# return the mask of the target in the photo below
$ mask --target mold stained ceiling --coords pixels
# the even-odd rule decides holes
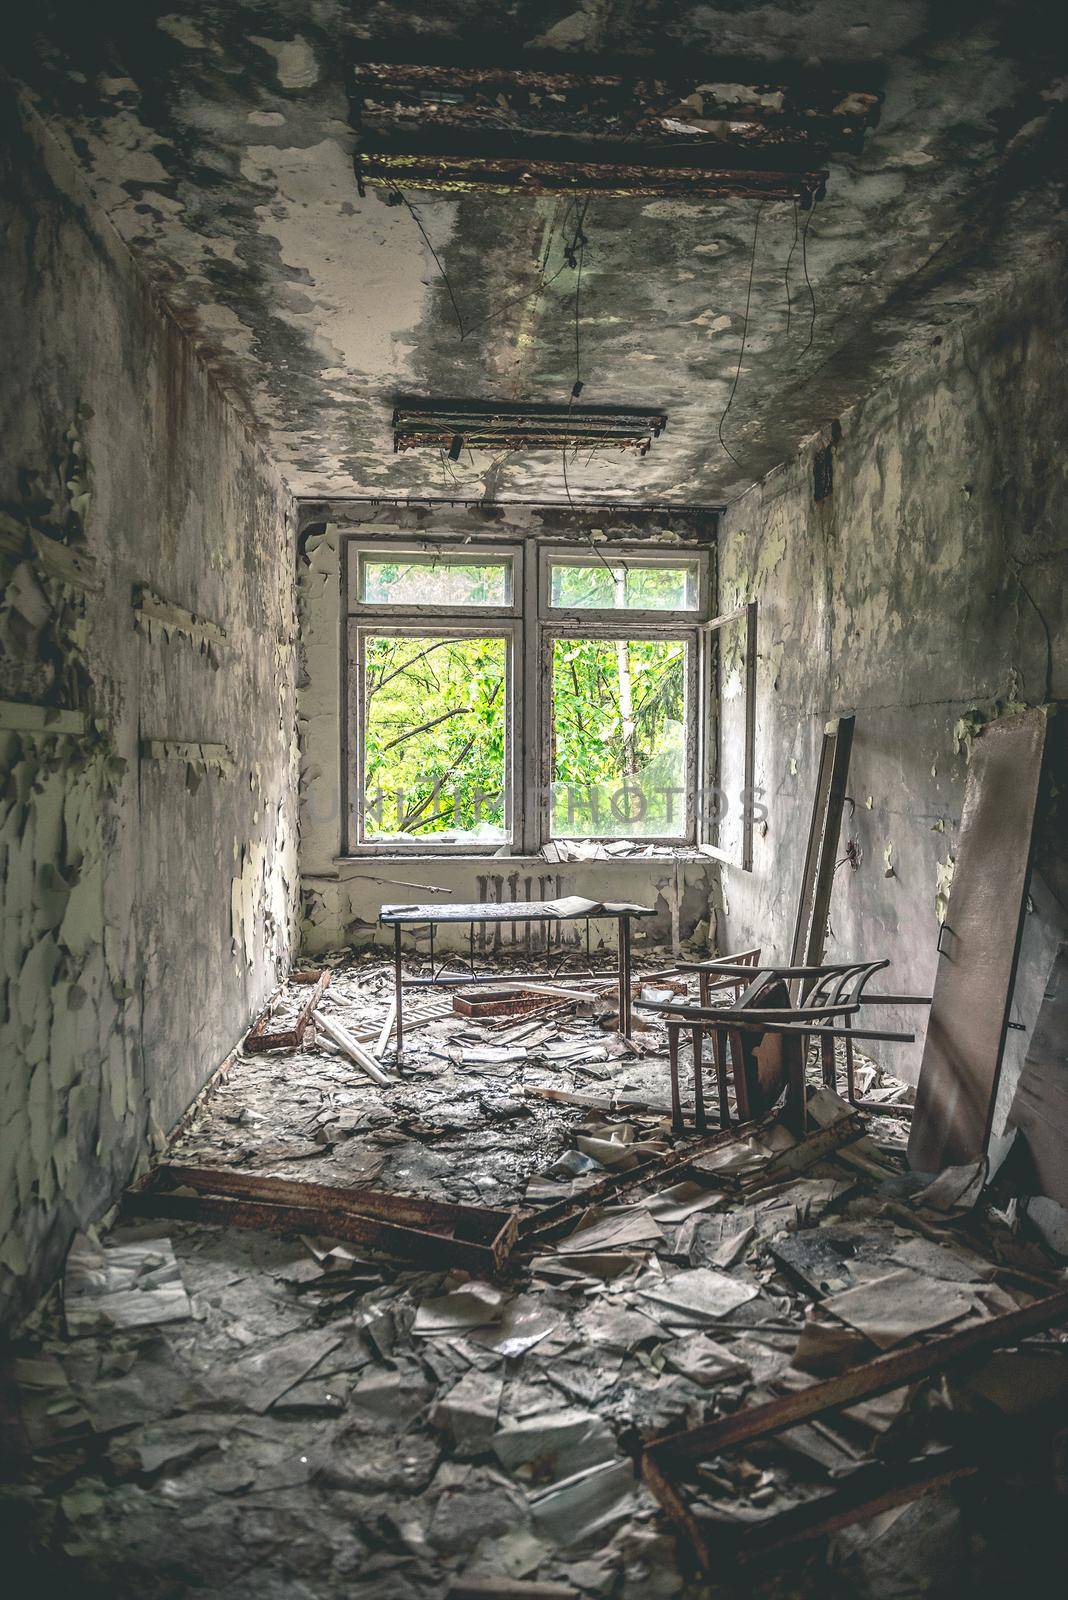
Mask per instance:
[[[578,316],[584,403],[665,406],[670,425],[645,459],[613,452],[569,462],[568,487],[575,501],[723,505],[784,459],[906,354],[1052,245],[1059,205],[1052,192],[1065,91],[1049,1],[789,0],[696,5],[606,0],[544,4],[444,0],[348,5],[332,0],[167,5],[49,0],[27,9],[23,37],[9,41],[9,64],[48,126],[86,174],[95,196],[251,422],[298,497],[418,497],[566,501],[557,453],[443,460],[439,452],[393,453],[390,418],[397,395],[566,403],[575,374],[575,273],[562,259],[568,198],[409,195],[447,271],[468,335],[460,340],[451,302],[411,213],[374,190],[357,197],[344,67],[348,40],[428,40],[642,55],[669,48],[839,70],[847,88],[883,87],[886,103],[860,154],[830,159],[827,192],[810,219],[804,267],[790,202],[754,202],[594,197],[588,211]],[[724,434],[737,466],[718,442],[719,422],[735,381],[752,263],[749,330]]]

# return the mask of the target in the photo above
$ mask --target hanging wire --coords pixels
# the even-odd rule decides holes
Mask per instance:
[[[412,217],[435,263],[440,278],[449,298],[460,341],[464,342],[472,333],[498,320],[512,305],[541,296],[568,268],[575,265],[574,260],[568,260],[565,247],[565,259],[557,269],[546,278],[545,273],[552,247],[555,228],[551,232],[539,269],[539,281],[532,290],[523,290],[497,303],[482,317],[465,324],[451,281],[440,256],[430,238],[419,214],[402,190],[394,184],[390,191],[391,203],[403,205]],[[565,229],[577,203],[572,197],[564,223]]]
[[[792,301],[790,283],[790,272],[793,258],[799,242],[799,214],[798,203],[795,197],[793,204],[794,233],[792,242],[786,263],[784,276],[787,304],[787,313],[785,335],[788,339],[790,333],[792,313]]]
[[[574,334],[575,374],[568,402],[568,429],[570,425],[574,404],[584,388],[582,375],[580,316],[581,286],[585,251],[588,241],[583,228],[590,201],[586,200],[578,215],[570,244],[564,244],[565,260],[576,269],[573,322]],[[568,477],[567,446],[565,441],[561,451],[563,484],[569,507],[574,512],[577,508],[572,496]],[[587,528],[585,536],[591,550],[615,582],[616,573],[594,541],[591,533]],[[617,558],[617,567],[627,570],[625,563]]]
[[[807,216],[802,234],[802,258],[804,277],[811,304],[811,314],[809,336],[805,349],[801,354],[801,360],[807,354],[813,343],[816,320],[816,300],[807,265],[807,242],[808,232],[814,213],[816,203],[814,197]]]
[[[726,404],[720,417],[717,432],[720,445],[734,464],[741,469],[741,464],[727,445],[724,436],[724,424],[733,403],[739,382],[747,339],[760,219],[764,203],[762,199],[758,204],[755,222],[741,343],[732,388]]]

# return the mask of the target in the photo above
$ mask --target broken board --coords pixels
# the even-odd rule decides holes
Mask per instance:
[[[1008,1126],[1019,1128],[1027,1145],[1030,1166],[1029,1187],[1068,1209],[1068,1165],[1063,1156],[1068,1143],[1068,942],[1060,945],[1053,963],[1008,1118]]]
[[[907,1155],[913,1170],[930,1173],[976,1160],[986,1148],[995,1103],[1019,947],[1047,729],[1046,710],[1039,708],[989,724],[975,741],[967,776],[955,868],[945,922],[939,937],[939,957]]]
[[[849,715],[830,720],[825,727],[797,909],[790,964],[816,966],[822,963],[826,937],[826,931],[856,717]]]
[[[169,1217],[286,1234],[321,1234],[359,1244],[430,1266],[458,1266],[488,1276],[502,1269],[517,1238],[518,1218],[514,1211],[478,1208],[361,1188],[346,1188],[213,1168],[161,1164],[127,1190],[122,1201],[126,1216]]]

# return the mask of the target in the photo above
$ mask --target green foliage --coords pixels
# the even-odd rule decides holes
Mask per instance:
[[[557,639],[553,645],[552,668],[553,740],[553,831],[556,836],[612,835],[669,836],[683,832],[684,806],[681,792],[685,778],[685,692],[686,644],[676,640],[623,640]],[[663,792],[671,787],[681,791],[673,797]]]
[[[419,838],[481,826],[488,837],[504,838],[504,806],[507,644],[503,638],[404,637],[381,635],[366,639],[366,689],[365,770],[368,838],[404,834]]]
[[[694,609],[697,603],[697,574],[695,564],[682,562],[675,567],[553,561],[551,568],[551,605],[563,609],[596,609],[676,611]]]
[[[506,640],[496,637],[401,636],[382,634],[367,638],[365,646],[366,695],[365,760],[367,837],[425,839],[473,829],[485,841],[505,838],[506,721],[508,696]],[[557,836],[677,836],[684,830],[686,644],[678,640],[556,639],[551,657],[553,830]]]
[[[361,559],[361,597],[364,602],[395,605],[486,606],[506,607],[511,601],[511,565],[509,560],[479,561],[468,557],[423,555],[390,560],[366,554]]]

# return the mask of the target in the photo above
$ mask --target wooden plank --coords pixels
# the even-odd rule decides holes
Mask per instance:
[[[1026,1142],[1031,1168],[1029,1179],[1034,1191],[1068,1208],[1068,1161],[1064,1160],[1068,1144],[1068,943],[1063,943],[1054,959],[1008,1117],[1008,1125],[1019,1128]]]
[[[433,1266],[439,1263],[462,1266],[481,1274],[501,1271],[517,1238],[517,1213],[461,1206],[361,1188],[349,1189],[221,1169],[163,1165],[127,1191],[122,1204],[127,1215],[173,1217],[272,1232],[323,1234],[352,1241]]]
[[[939,940],[939,958],[907,1156],[914,1171],[931,1172],[978,1159],[987,1144],[995,1104],[1021,934],[1047,731],[1046,711],[1039,708],[990,723],[975,741],[967,777],[954,875],[945,922]]]
[[[767,1402],[744,1409],[695,1428],[661,1436],[647,1446],[661,1465],[709,1458],[729,1448],[772,1435],[823,1414],[933,1375],[966,1358],[1015,1343],[1025,1336],[1068,1320],[1068,1290],[1063,1290],[1017,1310],[928,1342],[886,1354],[831,1378]]]
[[[825,728],[799,896],[791,954],[791,964],[819,965],[823,959],[827,923],[855,722],[855,717],[849,714],[830,721]]]

